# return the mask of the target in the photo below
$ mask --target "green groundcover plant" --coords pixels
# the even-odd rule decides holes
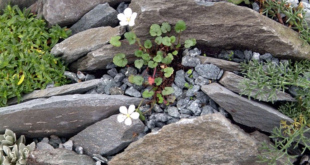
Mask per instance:
[[[181,44],[181,33],[186,29],[186,25],[184,21],[178,20],[173,28],[169,23],[165,22],[161,24],[152,24],[150,27],[149,33],[153,40],[148,39],[143,42],[138,38],[134,32],[126,32],[124,36],[129,45],[136,45],[137,49],[134,54],[137,58],[134,62],[135,67],[140,70],[145,66],[145,71],[140,75],[130,75],[128,79],[130,82],[140,86],[143,85],[148,87],[142,94],[143,98],[152,99],[152,104],[159,103],[159,104],[163,103],[167,105],[174,102],[176,98],[172,95],[174,91],[172,87],[169,86],[173,80],[174,69],[172,65],[175,59],[178,55],[181,48],[189,48],[196,44],[196,39],[191,39],[185,40],[184,44]],[[118,19],[120,20],[120,25],[125,26],[127,25],[134,26],[134,20],[138,13],[133,13],[131,9],[127,8],[124,12],[118,15]],[[129,63],[124,53],[119,53],[114,56],[113,61],[114,64],[120,67],[124,67]],[[113,46],[120,47],[122,43],[120,40],[122,36],[116,36],[111,38],[110,42]],[[172,29],[177,36],[172,35]],[[140,118],[143,116],[140,111]],[[147,73],[151,72],[150,75]]]
[[[67,83],[67,81],[64,75],[65,67],[61,61],[53,56],[49,53],[50,49],[57,43],[60,38],[64,39],[70,35],[70,31],[56,25],[48,29],[44,20],[35,18],[33,14],[26,10],[22,11],[16,6],[11,7],[9,4],[4,11],[3,15],[0,16],[0,34],[1,38],[0,43],[0,107],[6,105],[8,99],[15,97],[20,101],[22,94],[29,93],[36,89],[40,89],[45,88],[48,83],[53,83],[57,86]]]

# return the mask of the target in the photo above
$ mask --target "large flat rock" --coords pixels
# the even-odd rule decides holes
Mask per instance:
[[[118,26],[114,28],[110,27],[101,27],[89,29],[82,32],[76,34],[66,39],[52,48],[51,53],[57,57],[61,57],[66,63],[70,63],[85,55],[90,52],[99,48],[108,43],[111,37],[113,36],[122,35],[124,32],[124,28]]]
[[[154,0],[150,1],[146,0],[132,0],[131,4],[129,5],[138,15],[133,31],[142,39],[149,38],[149,27],[155,23],[169,22],[170,24],[174,24],[179,20],[183,20],[187,23],[187,28],[182,35],[182,39],[195,38],[198,43],[211,47],[215,47],[227,49],[246,49],[261,53],[270,53],[276,57],[287,58],[310,59],[310,46],[304,43],[299,37],[298,33],[289,28],[270,19],[249,8],[238,6],[231,3],[223,2],[215,2],[187,0],[170,1],[162,0]]]
[[[198,56],[199,60],[200,58],[201,64],[213,64],[224,70],[229,71],[236,71],[240,70],[240,64],[235,62],[225,60],[216,58],[200,56]]]
[[[281,120],[284,120],[292,122],[292,119],[284,115],[275,109],[265,104],[245,98],[236,94],[220,85],[216,83],[211,84],[202,86],[201,89],[204,92],[221,107],[223,108],[231,114],[234,120],[238,123],[251,127],[255,127],[263,131],[272,132],[273,128],[279,126]]]
[[[259,153],[258,149],[260,145],[258,141],[248,135],[234,125],[219,113],[203,116],[193,119],[183,119],[175,123],[165,126],[158,132],[148,134],[144,137],[135,142],[131,143],[125,150],[125,151],[113,157],[109,164],[110,165],[126,165],[130,164],[139,165],[149,165],[153,164],[160,165],[179,165],[183,164],[190,165],[255,165],[262,165],[256,162],[257,158],[256,157]],[[283,165],[286,163],[281,162],[276,163]]]
[[[91,80],[83,82],[65,85],[57,87],[49,88],[41,90],[36,90],[21,97],[23,102],[29,100],[39,98],[44,98],[59,95],[78,94],[80,94],[88,91],[94,88],[100,83],[100,79],[93,79],[95,80]],[[17,98],[14,98],[10,100],[8,102],[9,105],[17,103]]]
[[[19,135],[23,134],[28,137],[43,137],[51,135],[66,136],[75,134],[88,126],[119,112],[119,106],[128,106],[132,104],[138,105],[142,99],[138,98],[129,97],[122,95],[85,94],[81,95],[76,93],[75,95],[55,96],[45,99],[37,99],[7,107],[0,108],[0,133],[4,133],[5,129],[8,128],[12,130]]]
[[[49,24],[49,25],[53,25],[57,24],[61,26],[67,26],[72,24],[76,22],[85,14],[99,4],[109,3],[110,6],[115,7],[120,3],[123,2],[130,2],[130,0],[42,0],[44,3],[43,9],[42,13],[38,13],[40,16],[43,12],[43,15],[46,20]]]
[[[246,78],[239,76],[231,72],[225,71],[222,77],[219,82],[220,84],[224,86],[228,89],[232,91],[240,94],[242,90],[241,91],[242,86],[241,83],[242,81],[246,81]],[[275,101],[295,101],[295,99],[289,94],[282,91],[276,91],[276,98],[272,98],[274,102]],[[263,101],[270,101],[270,99],[268,99],[269,95],[269,90],[267,89],[266,88],[263,92],[263,94],[259,96],[257,96],[257,99]],[[257,90],[253,90],[250,95],[251,97],[255,98],[256,94],[257,94]]]
[[[145,127],[141,120],[133,120],[132,125],[128,126],[123,123],[119,123],[117,120],[117,115],[113,115],[113,116],[98,122],[88,127],[70,139],[73,141],[75,147],[80,146],[83,148],[83,152],[88,155],[99,154],[105,156],[110,156],[115,154],[121,151],[125,148],[132,142],[138,138],[133,135],[137,135],[143,131]]]
[[[73,70],[88,71],[92,71],[102,69],[106,69],[106,65],[111,62],[113,61],[113,57],[118,53],[123,53],[127,56],[126,57],[129,62],[133,62],[136,58],[134,54],[134,53],[137,48],[137,47],[133,45],[129,45],[128,43],[122,42],[122,46],[120,47],[116,47],[112,45],[105,45],[102,47],[96,50],[89,53],[75,62],[71,64],[70,68]]]

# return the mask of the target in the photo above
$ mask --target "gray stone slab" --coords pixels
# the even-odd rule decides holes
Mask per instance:
[[[61,86],[57,87],[49,88],[41,90],[37,90],[23,96],[22,99],[23,102],[28,100],[40,98],[44,98],[54,96],[61,95],[76,94],[80,94],[88,91],[94,88],[100,83],[100,79],[93,79],[95,80],[91,80],[83,82],[66,85]],[[17,98],[14,98],[10,100],[8,102],[9,105],[18,103],[17,102]]]
[[[255,127],[263,131],[270,132],[275,128],[279,126],[281,120],[285,120],[290,122],[294,121],[281,113],[275,109],[265,104],[245,98],[236,94],[222,86],[216,83],[213,83],[208,85],[202,86],[202,91],[204,92],[221,107],[231,114],[234,120],[238,123],[251,127]]]
[[[213,64],[224,70],[229,71],[236,71],[240,70],[240,64],[235,62],[224,60],[216,58],[200,56],[198,56],[199,60],[200,58],[201,64]]]
[[[67,136],[75,134],[82,130],[88,126],[119,112],[119,106],[128,106],[132,104],[138,105],[142,99],[138,98],[129,97],[121,95],[86,94],[77,94],[73,95],[55,96],[45,99],[37,99],[11,106],[0,108],[0,134],[4,132],[7,127],[19,135],[23,134],[27,137],[45,137],[50,135]]]

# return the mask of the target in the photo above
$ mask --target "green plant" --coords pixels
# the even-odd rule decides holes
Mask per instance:
[[[228,0],[228,2],[235,3],[233,4],[238,5],[242,3],[243,2],[247,5],[251,4],[250,3],[250,1],[248,0]]]
[[[65,67],[61,61],[49,53],[50,49],[57,43],[60,38],[66,38],[71,32],[58,26],[54,26],[50,29],[46,28],[46,23],[41,19],[37,19],[27,10],[22,11],[16,6],[12,7],[8,5],[0,17],[0,34],[2,38],[0,42],[0,107],[7,105],[7,100],[14,97],[17,97],[19,102],[21,99],[21,95],[27,93],[31,92],[36,89],[40,89],[45,88],[48,83],[53,83],[57,86],[67,83],[67,81],[64,75]]]
[[[26,146],[25,143],[26,141],[24,136],[22,134],[18,140],[16,140],[16,136],[14,132],[6,128],[5,133],[6,134],[0,135],[0,164],[3,165],[26,165],[27,158],[28,158],[30,154],[35,148],[35,143],[33,142],[30,144]]]
[[[184,21],[180,20],[175,24],[174,29],[175,33],[179,36],[176,37],[172,35],[168,36],[171,32],[172,26],[168,23],[156,24],[152,24],[149,31],[150,35],[155,38],[152,40],[145,40],[143,44],[141,42],[139,38],[132,32],[128,32],[124,34],[124,36],[130,45],[136,44],[138,48],[135,52],[136,59],[134,65],[137,69],[141,69],[144,65],[146,68],[146,70],[151,71],[152,75],[147,75],[147,80],[141,75],[132,75],[128,77],[129,82],[133,83],[137,85],[147,85],[152,87],[145,90],[142,94],[143,98],[151,98],[153,103],[163,103],[168,104],[175,100],[171,95],[174,92],[172,87],[167,86],[173,77],[172,76],[174,72],[174,68],[171,66],[181,47],[180,39],[181,33],[186,29],[186,25]],[[120,53],[115,55],[113,59],[114,64],[120,67],[123,67],[127,65],[128,61],[124,53]],[[122,37],[116,36],[111,38],[110,43],[117,47],[121,46],[121,42],[118,40]],[[196,39],[189,39],[184,41],[184,47],[188,48],[196,44]]]

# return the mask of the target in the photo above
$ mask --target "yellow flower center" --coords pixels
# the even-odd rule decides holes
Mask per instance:
[[[130,114],[126,114],[126,117],[129,118],[130,118]]]

